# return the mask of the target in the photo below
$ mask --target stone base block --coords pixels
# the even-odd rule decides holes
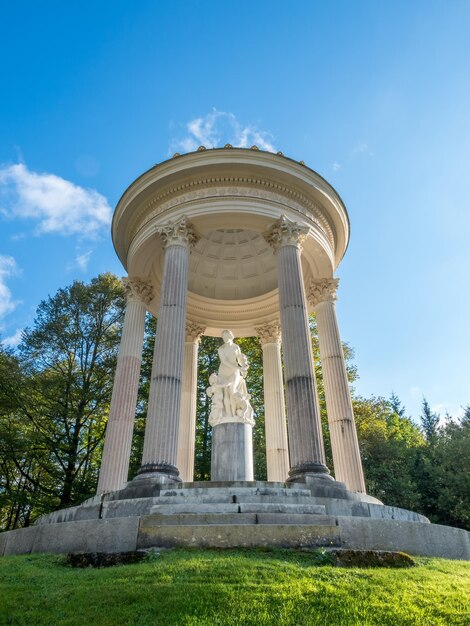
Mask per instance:
[[[461,529],[426,523],[418,523],[411,521],[374,519],[347,517],[338,517],[338,522],[340,529],[342,547],[346,548],[366,550],[383,550],[400,551],[414,555],[438,557],[451,559],[470,560],[470,532]]]
[[[154,547],[177,547],[175,546],[228,548],[239,547],[291,547],[295,548],[325,546],[340,546],[338,526],[302,526],[278,524],[249,526],[243,525],[231,525],[183,526],[177,527],[156,525],[154,520],[150,517],[142,519],[138,542],[138,549]]]
[[[224,423],[213,426],[212,433],[211,481],[253,481],[253,476],[252,429],[250,425],[242,423]]]

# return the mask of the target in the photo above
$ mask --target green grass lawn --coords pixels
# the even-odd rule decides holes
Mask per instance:
[[[0,558],[0,623],[14,625],[138,625],[288,625],[416,625],[470,625],[470,563],[437,559],[417,559],[418,566],[407,569],[379,568],[342,568],[316,564],[316,554],[292,550],[259,551],[255,550],[178,550],[162,551],[148,562],[102,569],[74,569],[64,566],[64,557],[49,555],[37,555]]]

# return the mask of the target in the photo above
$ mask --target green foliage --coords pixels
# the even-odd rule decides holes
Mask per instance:
[[[470,563],[431,559],[418,559],[419,566],[411,568],[347,568],[316,565],[316,552],[289,550],[218,550],[166,550],[154,561],[100,569],[76,569],[62,566],[63,558],[50,555],[35,555],[0,559],[0,621],[6,624],[42,626],[56,624],[113,626],[117,624],[218,626],[322,626],[326,624],[354,626],[449,626],[467,626],[470,609]]]
[[[40,304],[32,328],[25,329],[9,382],[2,385],[2,394],[8,410],[2,413],[0,428],[6,436],[3,453],[7,459],[0,515],[4,528],[27,524],[40,513],[81,502],[95,491],[105,427],[109,406],[124,303],[121,283],[113,276],[105,273],[87,284],[77,281]],[[12,508],[22,508],[12,516]]]
[[[435,445],[437,441],[438,437],[438,431],[440,416],[437,414],[431,411],[429,404],[425,398],[423,398],[422,409],[422,413],[420,417],[422,427],[426,440],[429,445]]]
[[[419,506],[419,497],[418,486],[414,476],[415,468],[416,450],[424,446],[425,441],[418,427],[408,418],[400,415],[394,411],[392,402],[381,398],[367,398],[355,397],[353,404],[360,448],[366,481],[367,492],[388,504],[416,510]]]

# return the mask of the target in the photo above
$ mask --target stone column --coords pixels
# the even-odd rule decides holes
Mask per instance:
[[[145,322],[146,308],[153,296],[151,283],[137,279],[124,278],[123,281],[127,297],[127,302],[115,375],[111,402],[97,492],[98,494],[121,489],[127,481],[140,373]]]
[[[176,465],[177,443],[182,386],[183,354],[185,333],[189,254],[191,245],[197,241],[197,237],[184,216],[178,221],[159,227],[157,231],[163,241],[165,250],[160,300],[157,319],[157,328],[154,352],[143,453],[142,465],[136,478],[152,478],[160,482],[180,482],[179,473]]]
[[[275,482],[283,482],[287,480],[289,469],[289,459],[283,383],[280,342],[281,338],[280,325],[276,321],[255,329],[258,334],[261,343],[263,354],[263,365],[265,420],[266,455],[267,469],[267,480]]]
[[[311,281],[308,293],[309,302],[315,309],[316,315],[325,393],[332,450],[335,475],[336,479],[345,483],[351,491],[365,493],[365,485],[349,387],[342,346],[337,321],[335,307],[336,292],[338,279],[317,279]]]
[[[177,465],[183,482],[192,482],[194,477],[194,464],[196,417],[197,393],[197,370],[198,348],[202,334],[204,333],[205,328],[190,321],[186,322],[186,338],[184,346],[182,389],[180,417],[178,436]]]
[[[280,312],[283,341],[283,356],[285,372],[289,446],[291,468],[289,472],[289,481],[306,482],[309,477],[330,478],[328,469],[325,464],[325,458],[318,401],[316,390],[312,350],[301,264],[301,244],[309,229],[293,222],[282,216],[265,236],[276,252],[277,259]]]

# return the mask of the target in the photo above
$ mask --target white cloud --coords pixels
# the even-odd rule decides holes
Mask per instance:
[[[375,156],[373,152],[368,144],[364,142],[362,142],[356,146],[352,151],[352,155],[354,155],[362,153],[366,154],[371,157]]]
[[[221,147],[227,143],[237,147],[247,148],[256,145],[261,149],[273,152],[276,150],[271,141],[271,136],[269,132],[260,130],[252,125],[242,125],[233,113],[214,110],[203,117],[193,119],[185,125],[187,133],[183,138],[171,140],[170,153],[175,151],[188,152],[196,150],[201,145],[210,148]]]
[[[69,271],[76,268],[80,269],[82,271],[86,271],[92,254],[93,250],[89,250],[83,253],[81,253],[78,249],[76,255],[74,262],[69,263],[65,268]]]
[[[18,303],[13,300],[11,291],[5,281],[12,276],[19,274],[19,269],[14,258],[10,256],[0,255],[0,318],[12,312],[16,307]]]
[[[76,260],[77,265],[80,269],[84,271],[87,269],[88,265],[92,252],[91,250],[90,250],[80,255],[77,255]]]
[[[0,167],[0,212],[10,219],[28,219],[36,222],[36,234],[50,233],[64,235],[78,235],[84,238],[96,238],[102,228],[110,224],[112,213],[106,198],[93,189],[86,189],[53,174],[32,172],[22,163]]]
[[[11,347],[15,347],[20,343],[22,335],[22,329],[17,329],[13,335],[5,338],[2,342],[4,346]]]
[[[337,171],[341,169],[341,164],[335,161],[332,166],[332,170],[336,172]]]

